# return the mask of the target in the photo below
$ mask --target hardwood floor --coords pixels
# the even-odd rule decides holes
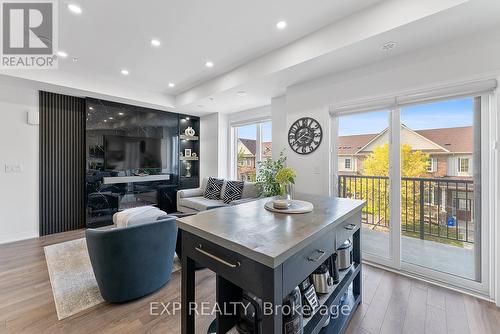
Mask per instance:
[[[150,314],[150,302],[180,302],[180,273],[175,273],[169,283],[156,293],[136,301],[119,305],[105,303],[58,322],[43,250],[43,246],[83,237],[84,232],[80,230],[0,246],[0,333],[180,333],[180,314],[155,316]],[[364,298],[362,304],[350,323],[347,333],[377,334],[382,333],[497,333],[500,326],[500,310],[494,304],[405,277],[370,266],[364,265],[363,280]],[[196,282],[197,290],[197,301],[214,302],[215,280],[214,274],[208,270],[198,271]],[[196,317],[197,333],[206,333],[206,329],[214,317]]]

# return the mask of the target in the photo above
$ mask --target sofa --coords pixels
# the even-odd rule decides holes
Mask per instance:
[[[142,297],[159,289],[170,280],[173,265],[177,234],[176,217],[162,216],[158,218],[149,217],[147,222],[137,223],[137,219],[124,227],[101,229],[86,229],[86,239],[89,255],[94,273],[103,299],[109,302],[118,303],[129,301]],[[143,219],[144,215],[136,218]]]
[[[241,204],[247,202],[255,200],[259,197],[259,192],[255,182],[245,182],[241,199],[235,200],[228,204],[224,203],[222,199],[218,200],[214,200],[205,198],[204,195],[208,180],[208,178],[204,178],[199,188],[179,190],[177,193],[177,211],[183,213],[195,213],[215,208]],[[221,192],[221,196],[224,194],[227,180],[224,180]]]

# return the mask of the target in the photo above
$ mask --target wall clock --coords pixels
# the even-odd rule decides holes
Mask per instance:
[[[309,154],[313,152],[318,148],[321,143],[322,139],[322,129],[318,121],[312,118],[308,117],[303,117],[294,122],[290,128],[288,134],[288,140],[289,144],[293,151],[299,154]]]

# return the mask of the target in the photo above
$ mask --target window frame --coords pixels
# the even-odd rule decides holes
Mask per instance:
[[[430,164],[428,168],[427,166],[427,172],[432,173],[436,172],[437,170],[437,164],[438,162],[436,157],[431,157],[429,158]]]
[[[349,170],[353,169],[352,168],[352,158],[344,158],[344,169]]]
[[[258,175],[258,161],[262,161],[263,155],[262,149],[263,137],[262,125],[265,123],[271,123],[271,143],[272,141],[272,119],[269,117],[262,117],[264,118],[259,118],[241,121],[230,122],[230,126],[231,146],[229,150],[229,157],[230,167],[229,174],[232,179],[238,180],[238,163],[237,159],[238,151],[238,128],[241,127],[251,125],[256,125],[256,143],[255,166],[255,170]],[[252,165],[249,158],[245,158],[243,166],[247,167]]]
[[[494,244],[489,233],[498,216],[495,209],[498,196],[492,190],[491,185],[496,183],[498,179],[496,175],[497,163],[493,153],[489,148],[496,145],[496,137],[499,131],[496,127],[497,98],[495,90],[496,86],[472,82],[470,85],[463,84],[454,89],[438,87],[434,92],[431,88],[419,91],[402,92],[398,95],[386,96],[355,101],[342,104],[330,105],[329,109],[330,119],[330,126],[332,130],[330,155],[331,159],[330,194],[337,197],[339,172],[338,147],[339,117],[353,114],[388,110],[390,122],[389,130],[390,144],[390,159],[392,164],[390,176],[393,180],[400,180],[398,173],[400,166],[399,138],[400,132],[400,111],[404,106],[467,97],[480,97],[480,118],[477,124],[480,128],[480,166],[472,165],[468,161],[468,171],[471,175],[471,168],[478,168],[480,195],[479,207],[481,228],[480,233],[481,242],[479,264],[480,281],[475,281],[407,263],[401,262],[401,223],[394,224],[390,234],[394,237],[391,242],[392,260],[372,256],[364,253],[365,261],[403,272],[411,276],[427,277],[433,281],[454,287],[461,286],[460,290],[471,292],[491,299],[497,292],[491,288],[490,284],[498,280],[495,276],[494,266],[491,261],[495,260]],[[394,207],[394,216],[400,216],[400,194],[398,185],[391,185],[391,202]],[[461,94],[455,90],[464,89]],[[476,210],[470,207],[471,212]]]
[[[469,174],[470,172],[470,158],[458,157],[457,160],[458,161],[457,168],[458,169],[457,172],[459,174]],[[467,167],[465,171],[462,170],[462,162],[466,162]]]

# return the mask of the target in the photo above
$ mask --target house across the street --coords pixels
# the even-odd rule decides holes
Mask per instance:
[[[402,124],[401,131],[401,143],[408,144],[414,151],[421,151],[429,155],[429,162],[428,171],[426,177],[441,178],[446,177],[471,179],[473,174],[472,154],[473,150],[473,128],[470,126],[466,127],[444,128],[424,130],[413,130]],[[389,134],[386,128],[382,133],[345,136],[339,136],[338,153],[338,164],[339,174],[344,175],[363,175],[363,162],[366,157],[372,153],[375,147],[388,143],[388,138]]]

